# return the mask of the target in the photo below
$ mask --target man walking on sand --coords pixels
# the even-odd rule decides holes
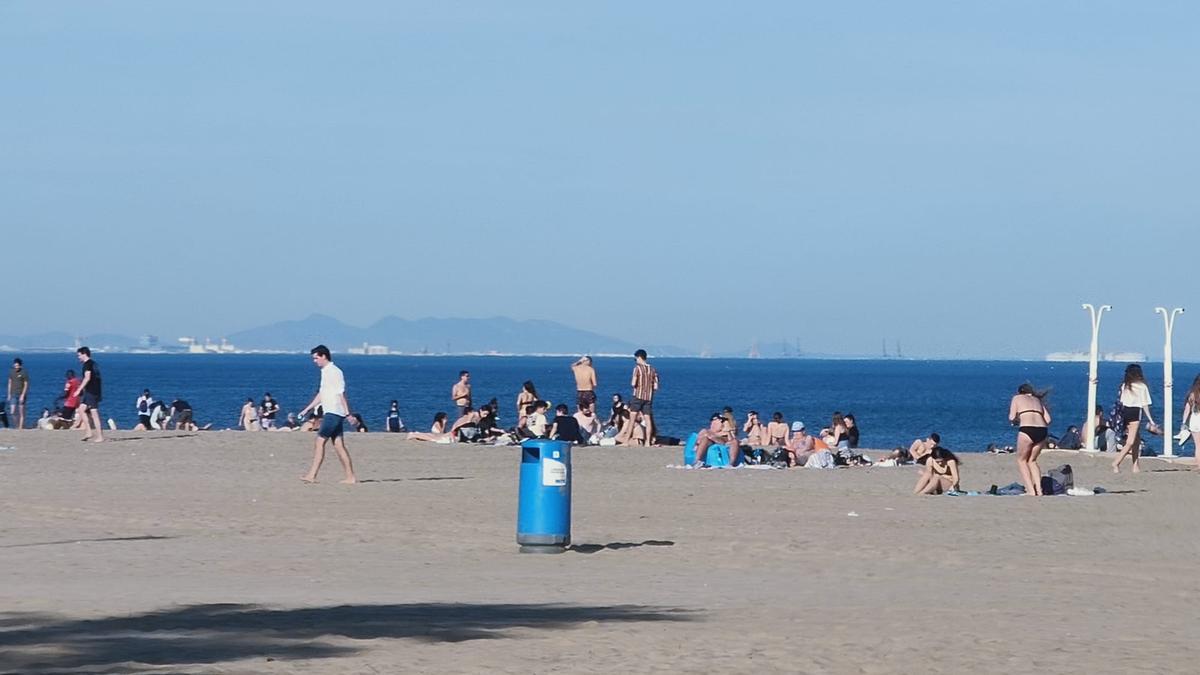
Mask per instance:
[[[572,364],[571,368],[576,382],[577,392],[577,403],[579,408],[586,408],[594,414],[596,398],[595,391],[597,387],[596,374],[590,356],[585,355]]]
[[[101,422],[98,407],[102,397],[102,383],[100,369],[96,363],[91,357],[90,349],[84,346],[77,349],[77,357],[82,364],[83,377],[73,395],[80,397],[79,412],[88,431],[83,441],[103,442]]]
[[[634,353],[635,363],[631,379],[632,397],[628,407],[633,414],[641,413],[647,430],[647,445],[654,445],[656,441],[656,430],[653,420],[653,408],[652,401],[655,393],[659,387],[659,381],[657,371],[647,361],[648,355],[644,349],[639,349]],[[635,425],[627,424],[617,439],[618,443],[626,444],[630,442]]]
[[[9,417],[15,417],[15,425],[17,429],[24,429],[25,413],[29,381],[28,373],[23,367],[23,361],[19,358],[14,358],[13,365],[8,378],[7,402]]]
[[[344,376],[340,368],[333,364],[331,353],[325,345],[318,345],[309,351],[315,364],[321,371],[319,391],[312,401],[300,412],[299,417],[303,418],[309,411],[320,405],[324,413],[314,446],[314,457],[310,470],[301,480],[308,483],[315,483],[317,475],[323,461],[327,442],[332,440],[339,460],[345,472],[345,478],[340,482],[344,484],[353,484],[357,482],[350,456],[344,442],[344,422],[349,413],[349,407],[345,392],[345,383]]]

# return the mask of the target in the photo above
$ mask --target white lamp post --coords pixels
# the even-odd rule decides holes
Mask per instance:
[[[1102,305],[1098,310],[1091,304],[1086,303],[1081,306],[1090,312],[1092,331],[1090,349],[1088,390],[1088,406],[1085,417],[1086,425],[1084,449],[1094,450],[1096,418],[1095,412],[1098,377],[1098,332],[1103,313],[1111,310],[1111,305]]]
[[[1164,375],[1164,410],[1163,414],[1164,426],[1163,432],[1164,440],[1164,456],[1173,457],[1173,375],[1172,352],[1172,336],[1175,318],[1184,312],[1184,308],[1174,308],[1169,311],[1163,307],[1156,307],[1155,312],[1163,316],[1165,330],[1164,359],[1163,371]]]

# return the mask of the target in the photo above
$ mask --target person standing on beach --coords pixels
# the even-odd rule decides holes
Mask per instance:
[[[133,430],[138,431],[149,430],[152,428],[151,419],[151,410],[155,402],[149,389],[145,389],[140,397],[136,400],[135,407],[138,421]]]
[[[1200,375],[1197,375],[1192,384],[1186,397],[1181,415],[1181,435],[1186,440],[1185,432],[1191,435],[1194,448],[1200,448]],[[1194,466],[1192,471],[1200,471],[1200,459]],[[1200,451],[1196,451],[1195,456],[1200,458]]]
[[[263,430],[271,430],[274,428],[276,416],[278,413],[279,407],[278,403],[274,400],[270,392],[266,392],[260,405],[259,412],[259,419],[260,425]]]
[[[593,412],[596,401],[595,391],[597,387],[597,378],[590,356],[585,355],[572,364],[571,368],[575,379],[577,392],[577,402],[579,407],[585,407]]]
[[[516,397],[517,421],[516,427],[521,428],[525,426],[526,417],[533,412],[528,408],[540,399],[535,386],[531,380],[527,380],[522,384],[522,388]]]
[[[315,443],[313,461],[309,471],[301,480],[307,483],[314,483],[324,458],[326,443],[331,440],[345,473],[342,484],[353,484],[357,482],[351,459],[344,441],[344,422],[349,413],[349,407],[345,392],[345,382],[343,372],[333,363],[331,353],[325,345],[318,345],[310,351],[313,362],[320,370],[320,388],[313,400],[299,414],[301,418],[310,410],[320,406],[324,413]]]
[[[80,397],[79,410],[88,432],[82,440],[87,441],[100,442],[104,441],[98,407],[102,397],[102,380],[99,367],[91,357],[91,353],[88,347],[84,346],[77,349],[77,357],[82,364],[82,379],[75,392],[75,396]]]
[[[1018,426],[1017,445],[1017,460],[1019,473],[1026,490],[1026,495],[1042,496],[1041,471],[1037,461],[1040,453],[1046,445],[1051,418],[1044,401],[1047,392],[1037,392],[1028,382],[1021,385],[1010,401],[1009,420],[1013,425]]]
[[[29,377],[27,372],[23,367],[23,360],[15,357],[8,377],[7,400],[8,413],[11,418],[15,417],[14,423],[17,429],[24,429],[26,402],[29,385]]]
[[[468,371],[464,370],[459,372],[459,380],[453,385],[451,394],[454,404],[458,407],[459,418],[466,414],[468,408],[472,407],[470,376]]]
[[[654,445],[656,441],[656,430],[653,420],[653,398],[659,387],[659,379],[656,369],[647,362],[648,356],[644,349],[639,349],[634,353],[635,363],[631,379],[632,397],[628,405],[629,410],[633,413],[641,413],[647,432],[647,445]],[[617,438],[618,443],[629,443],[632,436],[634,424],[626,424],[624,432]]]
[[[1113,473],[1120,473],[1120,465],[1126,456],[1130,456],[1133,474],[1141,471],[1139,462],[1141,449],[1141,440],[1139,436],[1140,422],[1143,415],[1148,419],[1150,433],[1157,433],[1158,428],[1151,415],[1150,408],[1152,402],[1149,390],[1146,384],[1141,366],[1137,364],[1129,364],[1125,371],[1124,380],[1119,390],[1119,400],[1122,412],[1122,420],[1125,424],[1125,443],[1117,457],[1112,463]]]

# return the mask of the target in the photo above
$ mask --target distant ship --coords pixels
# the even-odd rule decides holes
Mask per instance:
[[[1107,352],[1098,355],[1098,360],[1109,362],[1143,362],[1147,360],[1146,355],[1138,352]],[[1090,358],[1090,352],[1080,351],[1076,352],[1055,352],[1045,355],[1045,361],[1052,362],[1088,362]]]

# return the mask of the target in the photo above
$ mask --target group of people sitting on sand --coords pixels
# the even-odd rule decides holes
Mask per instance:
[[[748,411],[745,422],[739,426],[731,407],[726,407],[723,411],[712,415],[708,425],[695,434],[695,467],[705,466],[708,449],[714,445],[723,445],[729,449],[731,463],[761,464],[770,463],[778,466],[820,468],[842,465],[856,466],[869,464],[870,460],[857,451],[860,431],[854,414],[833,413],[830,425],[811,435],[804,422],[798,420],[788,423],[781,412],[775,412],[765,424],[756,411]]]
[[[483,443],[495,445],[509,445],[519,443],[527,439],[548,439],[561,440],[580,445],[615,445],[615,436],[620,430],[619,426],[601,422],[590,406],[578,405],[574,414],[566,404],[555,405],[552,417],[550,411],[551,403],[540,399],[535,399],[523,406],[517,424],[507,428],[501,425],[494,402],[482,406],[477,410],[468,405],[464,407],[461,415],[451,423],[446,412],[439,412],[435,415],[429,432],[410,432],[407,439],[443,443]],[[604,442],[612,438],[614,442]]]

